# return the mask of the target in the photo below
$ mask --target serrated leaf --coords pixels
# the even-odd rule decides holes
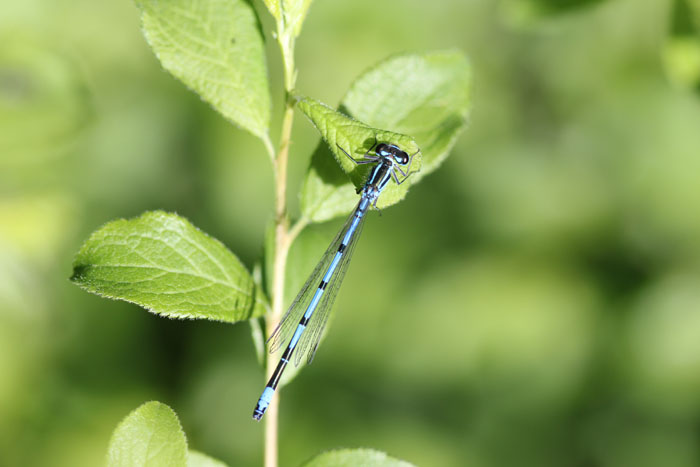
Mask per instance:
[[[396,144],[409,154],[416,154],[412,164],[411,172],[418,172],[421,167],[421,154],[415,141],[409,136],[373,127],[352,118],[324,104],[309,98],[299,98],[298,106],[317,128],[340,167],[350,175],[350,179],[358,189],[362,186],[371,168],[366,165],[358,166],[349,159],[338,146],[342,148],[356,159],[361,159],[377,141]],[[338,172],[331,165],[317,159],[314,171],[309,173],[315,178],[305,181],[302,193],[302,211],[306,217],[316,222],[326,220],[348,212],[357,201],[357,195],[351,196],[348,190],[334,190],[334,184],[342,180]],[[390,183],[379,198],[378,207],[382,208],[395,204],[404,198],[411,182],[410,178],[409,181],[400,185]],[[337,197],[335,207],[322,205],[334,195]],[[316,158],[328,155],[321,150],[317,150]],[[323,179],[332,181],[329,189]],[[322,191],[325,197],[319,196]]]
[[[283,10],[285,21],[285,27],[292,30],[295,36],[299,36],[305,18],[311,3],[311,0],[282,0]]]
[[[225,117],[242,128],[263,139],[267,138],[270,116],[270,101],[263,38],[255,11],[251,4],[244,0],[204,0],[193,2],[186,0],[139,0],[142,24],[145,36],[164,68],[197,93]]]
[[[107,462],[108,467],[135,467],[139,466],[158,467],[185,467],[187,463],[187,443],[176,413],[166,405],[155,401],[144,404],[132,412],[118,425],[113,434],[109,444]]]
[[[412,136],[421,149],[420,153],[422,164],[420,171],[414,174],[405,185],[415,183],[438,167],[447,156],[466,124],[469,106],[470,68],[464,55],[454,50],[421,54],[410,54],[393,57],[362,74],[352,85],[342,103],[341,109],[346,110],[351,116],[376,128],[387,128]],[[302,213],[317,223],[349,212],[357,202],[357,197],[349,184],[343,180],[341,171],[328,162],[327,151],[319,145],[314,155],[301,193]],[[382,202],[387,193],[380,195],[379,206],[386,206],[394,203]],[[397,186],[391,183],[386,191]],[[357,178],[352,180],[357,184]]]
[[[232,322],[244,320],[263,315],[266,311],[265,300],[252,278],[240,261],[223,244],[202,232],[182,217],[160,211],[148,212],[137,218],[110,222],[91,235],[76,256],[72,281],[89,292],[138,304],[155,313],[174,318],[193,318]]]
[[[344,449],[330,451],[320,454],[301,466],[304,467],[353,467],[357,466],[370,467],[412,467],[413,464],[393,458],[382,452],[369,449]]]
[[[193,450],[189,450],[188,454],[187,463],[187,467],[227,467],[227,464],[215,459],[208,456],[200,452]]]
[[[435,170],[446,158],[461,131],[465,128],[470,102],[470,91],[471,71],[465,56],[459,51],[442,51],[422,54],[410,54],[396,56],[363,73],[352,85],[341,104],[352,116],[377,127],[388,128],[414,136],[421,149],[423,165],[421,171],[415,174],[413,183]]]

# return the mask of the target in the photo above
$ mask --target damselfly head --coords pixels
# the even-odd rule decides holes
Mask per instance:
[[[397,146],[392,144],[380,143],[375,147],[375,152],[379,157],[387,158],[391,157],[396,163],[401,165],[405,165],[409,163],[409,157],[407,153],[403,151]]]

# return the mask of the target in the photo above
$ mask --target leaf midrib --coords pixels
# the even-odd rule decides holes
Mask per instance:
[[[148,269],[162,271],[166,273],[176,274],[208,280],[213,283],[221,285],[230,288],[235,291],[250,297],[252,297],[252,294],[236,287],[234,284],[224,282],[207,275],[169,269],[158,266],[135,265],[123,264],[90,264],[89,268],[129,268]],[[162,275],[157,277],[142,280],[126,281],[122,281],[103,279],[107,282],[114,283],[122,283],[126,284],[152,281]]]

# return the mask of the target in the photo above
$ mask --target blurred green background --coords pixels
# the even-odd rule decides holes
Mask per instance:
[[[293,466],[324,450],[339,447],[371,447],[423,466],[700,466],[700,94],[699,6],[695,0],[548,1],[544,0],[358,0],[351,2],[315,0],[298,43],[299,91],[335,105],[356,75],[392,53],[459,47],[469,55],[475,73],[470,127],[440,170],[413,188],[403,203],[369,219],[335,309],[336,318],[317,358],[282,394],[280,452],[282,465]],[[264,381],[251,342],[249,326],[161,319],[135,306],[89,295],[70,283],[72,257],[89,234],[107,221],[159,208],[177,212],[222,241],[250,267],[258,261],[272,208],[272,175],[260,142],[230,125],[162,69],[140,33],[137,8],[129,1],[29,0],[0,5],[0,466],[90,466],[102,464],[111,431],[130,410],[153,398],[169,404],[180,416],[190,446],[236,466],[262,463],[262,426],[249,418]],[[299,185],[319,136],[299,113],[296,119],[290,166],[292,211],[297,213]],[[279,117],[280,73],[276,43],[268,41],[275,110]],[[341,220],[308,229],[321,254]],[[261,5],[256,4],[267,32],[273,28]]]

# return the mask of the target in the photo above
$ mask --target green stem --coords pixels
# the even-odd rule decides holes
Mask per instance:
[[[295,38],[292,32],[279,36],[279,42],[283,57],[285,73],[285,86],[287,93],[290,93],[294,88],[296,80],[296,73],[294,56]]]
[[[294,113],[294,102],[290,97],[296,78],[296,72],[294,62],[294,33],[284,31],[284,26],[280,21],[278,25],[278,38],[284,63],[286,96],[285,109],[278,152],[273,162],[275,173],[275,245],[273,265],[272,290],[272,310],[266,321],[267,335],[271,335],[281,318],[284,310],[284,283],[287,258],[291,244],[306,223],[300,219],[290,231],[286,202],[287,190],[287,171],[288,159]],[[275,392],[265,417],[265,436],[264,461],[265,467],[278,467],[278,426],[279,392]],[[275,367],[268,364],[265,377],[269,379]]]

